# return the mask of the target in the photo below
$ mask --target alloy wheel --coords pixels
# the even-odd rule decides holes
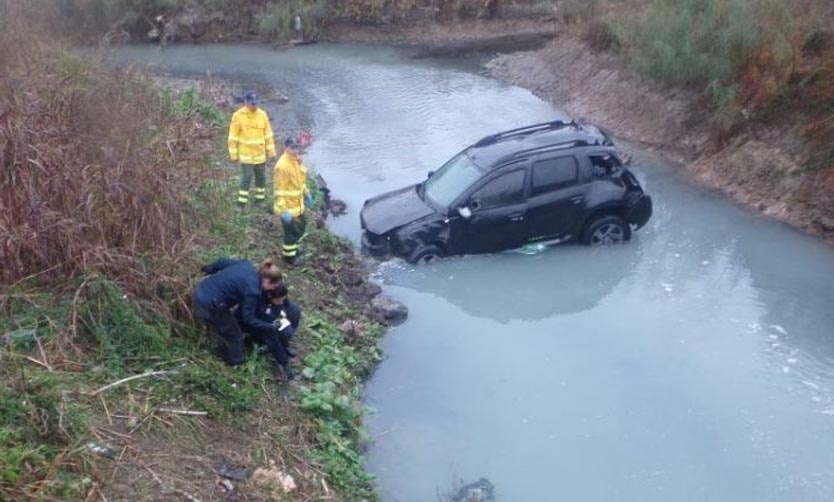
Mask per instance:
[[[623,227],[615,223],[607,223],[601,226],[591,235],[591,245],[602,245],[619,244],[624,241],[624,232]]]

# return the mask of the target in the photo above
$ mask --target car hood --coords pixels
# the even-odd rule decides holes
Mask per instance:
[[[361,213],[361,219],[363,228],[376,234],[380,235],[434,213],[434,209],[423,201],[417,194],[416,185],[404,188],[375,197],[366,201]]]

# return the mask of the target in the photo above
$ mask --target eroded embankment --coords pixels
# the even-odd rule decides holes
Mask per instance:
[[[541,50],[499,56],[487,65],[492,74],[531,90],[541,97],[553,102],[570,114],[609,128],[619,137],[645,145],[681,163],[696,180],[709,187],[719,189],[737,201],[834,244],[834,170],[808,168],[813,146],[799,137],[798,125],[790,122],[768,122],[749,120],[725,137],[713,130],[709,108],[703,98],[690,91],[660,86],[629,71],[615,55],[594,52],[585,42],[565,33]]]

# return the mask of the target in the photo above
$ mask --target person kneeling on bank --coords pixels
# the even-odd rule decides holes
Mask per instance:
[[[281,286],[283,277],[280,268],[267,258],[257,269],[249,260],[224,258],[205,266],[201,269],[207,276],[197,284],[194,293],[195,315],[206,324],[215,328],[222,342],[223,359],[230,365],[235,366],[245,362],[241,325],[248,331],[272,331],[277,337],[280,331],[279,327],[258,318],[256,312],[260,299],[265,292],[272,291]],[[232,314],[232,308],[238,306],[239,316]]]
[[[282,369],[288,380],[292,380],[295,377],[288,360],[296,355],[290,348],[290,343],[300,323],[302,314],[300,306],[289,300],[287,286],[280,284],[273,290],[265,292],[256,314],[259,319],[272,325],[277,330],[244,329],[251,337],[252,342],[265,346],[275,359],[278,366]]]

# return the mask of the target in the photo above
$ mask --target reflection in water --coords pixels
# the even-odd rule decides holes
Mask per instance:
[[[380,266],[379,278],[383,281],[434,294],[455,304],[470,316],[489,318],[505,324],[515,320],[533,321],[564,314],[582,312],[593,308],[625,278],[631,275],[640,257],[640,240],[635,238],[634,245],[622,246],[612,250],[594,249],[571,245],[567,245],[549,249],[537,255],[523,257],[512,251],[488,258],[472,256],[443,260],[427,266],[410,266],[398,259]],[[528,273],[532,270],[539,272],[533,276]]]
[[[386,358],[367,387],[368,402],[380,412],[366,422],[377,439],[367,454],[369,466],[378,476],[385,501],[433,501],[458,479],[488,478],[495,484],[498,501],[834,501],[834,298],[834,255],[833,250],[737,207],[716,195],[693,187],[660,160],[638,152],[633,167],[657,206],[654,217],[628,245],[603,251],[565,245],[531,257],[513,253],[459,258],[416,269],[399,262],[383,264],[378,274],[390,293],[410,305],[411,319],[383,339]],[[289,105],[269,109],[279,131],[310,123],[317,140],[306,158],[350,206],[350,214],[332,221],[332,229],[355,240],[359,236],[358,210],[367,197],[418,181],[466,145],[491,132],[559,117],[558,111],[526,92],[432,60],[410,61],[393,49],[321,45],[279,54],[260,47],[173,47],[163,56],[149,48],[125,48],[117,57],[149,60],[171,71],[199,74],[205,71],[275,85],[293,97]]]

